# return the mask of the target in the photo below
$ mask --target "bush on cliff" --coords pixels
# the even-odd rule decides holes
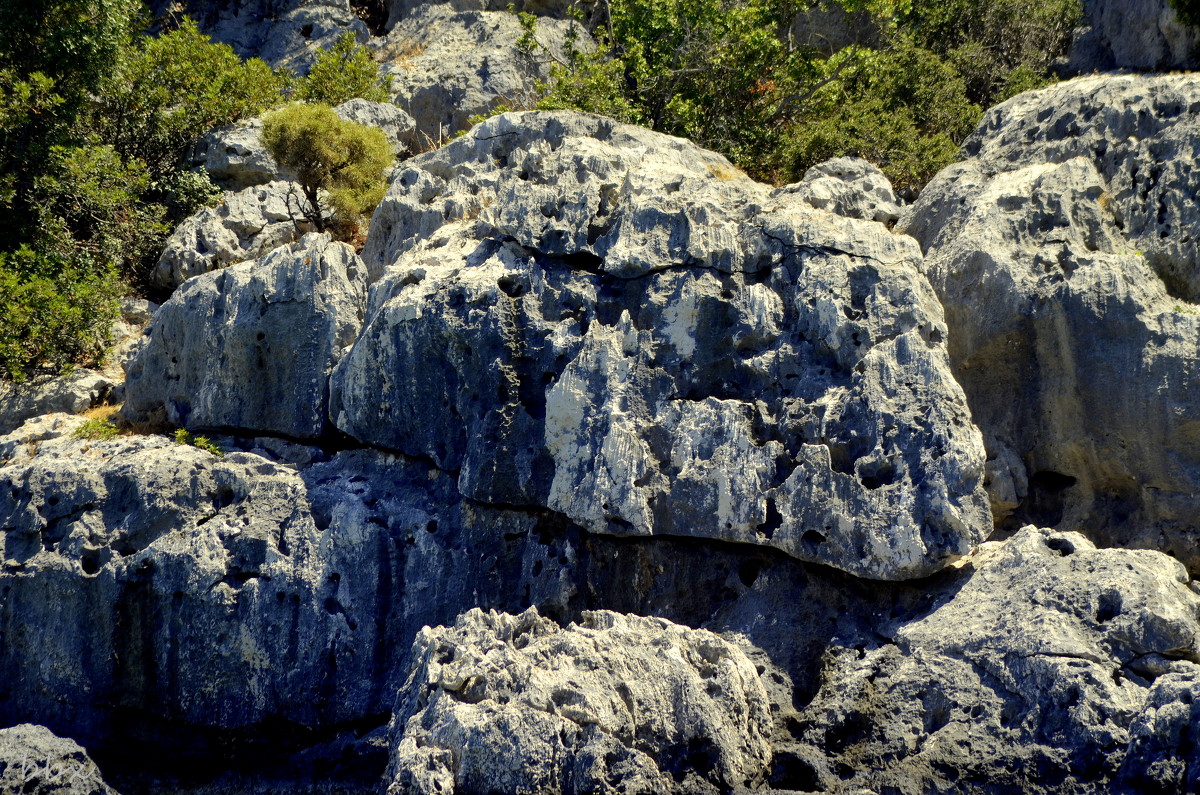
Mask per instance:
[[[296,97],[302,100],[334,106],[355,98],[360,98],[377,102],[387,102],[390,98],[386,83],[368,50],[358,44],[353,32],[347,31],[328,49],[319,54],[306,77],[300,80],[296,89]]]
[[[265,119],[262,139],[269,152],[278,163],[296,174],[304,197],[297,199],[297,210],[320,231],[331,230],[344,240],[353,237],[362,217],[372,211],[382,198],[385,190],[383,174],[394,159],[388,139],[379,129],[340,119],[330,106],[318,104],[293,104],[272,113]]]

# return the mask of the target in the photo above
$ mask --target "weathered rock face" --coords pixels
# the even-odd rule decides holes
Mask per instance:
[[[997,516],[1013,524],[1029,522],[1083,530],[1106,544],[1155,548],[1174,553],[1194,571],[1200,571],[1200,545],[1192,531],[1200,515],[1193,496],[1200,487],[1200,437],[1193,426],[1200,407],[1190,383],[1200,341],[1200,322],[1192,302],[1198,298],[1196,240],[1200,238],[1200,217],[1191,198],[1200,187],[1190,167],[1200,135],[1191,107],[1200,107],[1200,81],[1190,76],[1144,77],[1084,78],[1018,97],[992,111],[965,148],[973,157],[940,173],[899,223],[926,246],[926,270],[946,309],[951,357],[989,450],[989,489]]]
[[[882,171],[865,160],[855,157],[844,157],[827,161],[809,169],[800,182],[784,187],[781,191],[797,196],[816,208],[825,209],[843,216],[891,224],[898,220],[901,211],[890,183]]]
[[[1200,33],[1179,21],[1168,0],[1083,0],[1085,30],[1073,42],[1064,71],[1070,74],[1081,74],[1122,68],[1145,71],[1165,71],[1194,68],[1196,64],[1195,49]]]
[[[43,726],[26,724],[0,730],[0,791],[33,795],[75,795],[80,792],[89,795],[118,795],[104,781],[99,770],[83,748],[71,740],[57,736]]]
[[[585,613],[581,623],[561,628],[532,609],[518,616],[470,611],[451,628],[423,629],[413,649],[414,666],[399,696],[391,728],[393,751],[388,773],[389,793],[659,793],[724,791],[761,782],[770,756],[768,698],[753,665],[740,650],[710,632],[690,629],[662,620],[605,612]]]
[[[243,58],[259,57],[274,67],[286,67],[305,74],[319,52],[332,46],[345,31],[354,31],[360,41],[365,41],[370,34],[367,24],[355,13],[355,5],[369,5],[369,3],[352,3],[347,0],[173,0],[152,0],[148,5],[160,19],[168,14],[181,16],[185,14],[197,20],[202,30],[216,42],[228,44]]]
[[[1135,764],[1157,752],[1158,767],[1147,778],[1170,783],[1163,791],[1179,792],[1184,759],[1194,753],[1171,739],[1193,708],[1186,702],[1167,708],[1166,696],[1191,689],[1200,670],[1200,603],[1181,564],[1155,552],[1096,549],[1080,535],[1027,528],[1004,544],[989,544],[971,556],[963,572],[946,585],[924,615],[879,625],[879,640],[857,648],[834,646],[826,657],[822,689],[792,723],[797,744],[790,749],[793,769],[804,769],[810,788],[837,790],[860,786],[900,793],[944,791],[1104,792],[1129,791],[1115,783],[1141,775]],[[1161,743],[1148,735],[1151,726],[1162,728]]]
[[[549,78],[552,59],[564,60],[568,30],[574,25],[580,49],[591,46],[591,38],[578,22],[541,17],[537,24],[536,41],[545,51],[523,54],[516,44],[525,33],[516,15],[498,11],[456,10],[451,4],[423,5],[393,28],[385,38],[372,41],[385,73],[391,80],[395,103],[416,121],[409,145],[410,151],[427,151],[466,129],[472,116],[491,112],[501,104],[511,107],[529,106],[534,100],[536,84]]]
[[[311,234],[294,244],[277,249],[262,259],[236,265],[189,280],[159,311],[148,333],[148,340],[127,372],[125,415],[141,421],[162,410],[171,424],[196,429],[239,429],[298,438],[315,438],[326,430],[328,373],[360,329],[366,298],[366,270],[352,248],[325,235]]]
[[[294,175],[278,166],[266,149],[261,139],[264,119],[256,117],[207,133],[195,146],[192,153],[192,166],[205,168],[213,180],[228,190],[236,191],[278,180],[294,179]],[[343,119],[379,129],[386,135],[396,154],[402,154],[415,124],[411,117],[394,105],[359,99],[352,99],[335,107],[334,111]]]
[[[367,326],[332,378],[331,412],[338,428],[364,442],[421,456],[459,474],[461,493],[478,501],[551,507],[592,532],[645,535],[667,533],[769,545],[870,578],[904,578],[934,571],[981,540],[990,527],[980,485],[981,448],[957,386],[948,374],[939,306],[918,270],[919,258],[911,242],[879,225],[834,216],[746,179],[723,159],[685,142],[594,117],[545,113],[498,116],[443,150],[408,162],[376,214],[364,256],[381,279],[373,288]]]
[[[169,237],[152,277],[157,286],[175,288],[191,277],[264,255],[274,249],[298,239],[302,233],[293,219],[300,219],[298,192],[293,183],[281,180],[226,193],[218,207],[205,209],[181,223]]]

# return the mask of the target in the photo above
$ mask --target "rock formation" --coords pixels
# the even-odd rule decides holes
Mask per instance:
[[[581,622],[562,629],[532,608],[518,616],[473,610],[460,617],[453,628],[423,629],[415,641],[412,671],[399,696],[391,727],[393,753],[387,776],[389,793],[604,793],[664,793],[717,791],[760,784],[770,757],[768,700],[757,673],[743,652],[710,632],[682,627],[661,619],[627,616],[606,611],[584,613]]]
[[[458,473],[462,494],[483,502],[546,506],[592,531],[625,535],[677,534],[769,545],[864,576],[888,579],[929,574],[982,539],[989,524],[982,498],[979,438],[946,365],[940,309],[919,270],[916,248],[884,227],[813,210],[804,202],[746,179],[723,159],[680,140],[576,113],[525,113],[496,117],[440,151],[409,161],[375,215],[364,256],[376,282],[364,331],[333,374],[330,411],[338,428],[363,442],[430,459]]]
[[[0,730],[0,791],[30,795],[74,795],[81,792],[90,795],[118,795],[104,781],[99,770],[83,748],[72,740],[58,737],[43,726],[22,724]]]
[[[1084,19],[1082,31],[1076,35],[1062,70],[1069,74],[1080,74],[1117,69],[1130,69],[1154,72],[1196,68],[1196,46],[1200,39],[1198,32],[1179,21],[1169,0],[1083,0]]]
[[[1192,198],[1200,187],[1190,166],[1200,134],[1194,109],[1200,108],[1200,80],[1191,76],[1083,78],[1019,96],[991,111],[964,148],[969,159],[940,173],[898,224],[925,246],[927,272],[946,309],[950,355],[976,421],[985,431],[989,462],[989,490],[997,517],[1013,526],[1028,522],[1081,530],[1106,544],[1166,550],[1200,572],[1200,548],[1193,529],[1199,516],[1194,496],[1200,484],[1200,440],[1193,427],[1200,409],[1189,383],[1200,339],[1196,239],[1200,239],[1200,218]]]
[[[125,412],[132,420],[144,421],[160,410],[172,425],[196,429],[230,429],[302,439],[320,436],[326,429],[328,375],[344,350],[358,335],[366,299],[366,269],[351,247],[324,234],[311,234],[260,259],[239,264],[189,280],[161,307],[147,333],[148,339],[128,371]]]

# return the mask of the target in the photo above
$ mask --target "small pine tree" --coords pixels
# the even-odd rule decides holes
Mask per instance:
[[[326,231],[335,220],[340,229],[352,228],[360,217],[372,211],[384,195],[384,171],[395,160],[389,142],[380,130],[340,119],[327,104],[292,104],[265,117],[262,137],[265,146],[278,163],[296,174],[303,194],[300,212],[314,224],[318,231]],[[328,209],[323,208],[321,192],[326,194]]]
[[[359,45],[353,32],[348,31],[341,36],[332,47],[318,55],[308,74],[298,85],[296,95],[300,100],[331,105],[337,105],[354,98],[360,98],[378,102],[387,102],[390,98],[386,82],[381,76],[377,65],[366,48]]]

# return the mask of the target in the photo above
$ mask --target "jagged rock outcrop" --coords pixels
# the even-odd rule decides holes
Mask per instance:
[[[538,47],[525,54],[517,45],[525,32],[515,15],[499,11],[456,10],[451,4],[423,5],[396,25],[385,38],[372,41],[394,92],[394,102],[416,121],[409,142],[409,151],[428,151],[469,127],[470,117],[491,112],[498,106],[529,107],[535,100],[537,83],[548,79],[553,61],[565,62],[568,32],[573,25],[578,37],[576,46],[584,50],[592,45],[590,36],[580,23],[544,17],[538,19],[535,36]]]
[[[1079,534],[1027,528],[1006,542],[986,545],[967,559],[962,572],[931,592],[937,596],[922,614],[881,622],[874,641],[841,647],[836,642],[824,660],[823,685],[810,704],[789,720],[796,743],[787,751],[797,788],[839,791],[861,787],[899,793],[1000,791],[1101,793],[1142,791],[1124,785],[1141,777],[1168,785],[1159,791],[1183,793],[1184,764],[1196,754],[1177,734],[1194,709],[1185,697],[1173,707],[1166,704],[1168,696],[1190,691],[1200,673],[1200,603],[1181,564],[1153,551],[1098,550]]]
[[[85,750],[72,740],[60,737],[40,725],[23,724],[0,730],[0,791],[25,795],[118,795],[105,782],[100,772]]]
[[[982,494],[980,440],[947,368],[940,309],[919,270],[919,256],[909,240],[879,225],[835,216],[743,177],[722,158],[686,142],[579,113],[528,113],[497,116],[450,146],[411,161],[398,174],[374,218],[364,257],[373,274],[383,274],[372,290],[367,325],[331,380],[331,415],[338,428],[363,442],[426,458],[457,472],[463,495],[484,502],[546,506],[594,532],[628,535],[677,534],[772,546],[873,579],[913,577],[934,571],[981,540],[991,527]]]
[[[766,693],[750,660],[738,649],[711,632],[690,629],[659,619],[623,615],[606,611],[584,613],[581,622],[562,629],[532,608],[518,616],[473,610],[460,617],[453,627],[424,628],[414,643],[413,668],[399,696],[391,728],[393,753],[387,774],[388,792],[427,795],[435,793],[672,793],[721,791],[754,785],[762,780],[771,751],[767,738],[771,720]]]
[[[262,259],[232,266],[188,280],[161,308],[147,332],[148,339],[127,372],[125,414],[141,422],[161,411],[172,425],[196,429],[232,429],[297,438],[316,438],[326,430],[328,375],[344,350],[358,335],[366,302],[366,268],[350,246],[332,240],[328,234],[309,234],[298,242],[275,250]]]
[[[217,207],[206,208],[182,222],[169,237],[151,278],[159,287],[174,288],[192,277],[262,256],[281,246],[298,240],[307,224],[299,210],[300,192],[293,182],[279,180],[226,193]]]
[[[1070,75],[1118,69],[1158,72],[1193,68],[1197,65],[1196,47],[1200,40],[1200,31],[1179,21],[1169,0],[1083,0],[1082,31],[1076,35],[1062,70]]]
[[[802,199],[814,207],[848,217],[881,222],[889,225],[898,220],[901,210],[891,185],[882,171],[867,161],[857,157],[842,157],[823,162],[809,169],[800,182],[786,186],[781,190]]]
[[[294,179],[294,175],[278,166],[262,142],[263,117],[255,117],[207,133],[194,147],[191,158],[194,167],[203,167],[213,180],[228,190],[236,191],[278,180]],[[410,116],[394,105],[359,99],[352,99],[333,108],[340,118],[380,129],[387,137],[397,155],[404,152],[415,123]]]
[[[1200,572],[1200,545],[1192,529],[1200,518],[1200,438],[1195,427],[1200,404],[1189,384],[1200,344],[1200,259],[1193,241],[1200,239],[1200,216],[1192,199],[1200,189],[1200,177],[1190,168],[1200,144],[1200,78],[1185,76],[1083,78],[1019,96],[991,111],[965,147],[969,159],[938,174],[898,225],[925,246],[927,272],[945,307],[950,355],[989,450],[989,490],[997,517],[1013,525],[1028,522],[1082,530],[1107,545],[1160,548]]]

